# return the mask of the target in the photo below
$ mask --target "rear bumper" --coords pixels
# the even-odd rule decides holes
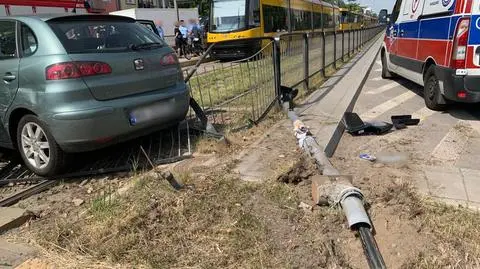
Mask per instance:
[[[456,75],[454,69],[446,68],[437,66],[436,71],[436,75],[442,85],[443,83],[443,94],[446,99],[457,102],[470,103],[480,103],[480,76],[460,76]],[[459,98],[458,95],[459,92],[466,92],[466,98]]]
[[[167,128],[184,120],[189,107],[189,92],[187,87],[183,84],[182,88],[167,96],[164,94],[154,93],[108,101],[99,102],[94,102],[91,109],[84,109],[80,110],[54,114],[44,120],[48,125],[59,146],[66,152],[79,152],[90,151],[105,147],[148,134],[163,129]],[[164,108],[162,113],[157,115],[152,120],[142,123],[131,125],[129,112],[133,109],[153,104],[159,104]]]

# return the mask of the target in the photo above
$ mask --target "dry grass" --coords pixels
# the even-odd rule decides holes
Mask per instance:
[[[112,202],[101,197],[86,205],[86,213],[78,218],[61,218],[45,219],[41,225],[34,225],[31,234],[49,262],[64,268],[268,268],[306,268],[312,266],[322,268],[344,268],[348,266],[336,241],[322,238],[332,236],[317,231],[328,231],[332,229],[332,222],[338,223],[342,218],[338,211],[329,209],[307,212],[298,207],[300,191],[294,186],[276,182],[257,184],[239,181],[230,171],[232,163],[210,172],[206,178],[200,180],[188,171],[175,175],[189,187],[181,191],[174,191],[165,181],[146,176],[134,180],[134,187],[125,195]],[[320,218],[328,218],[328,221],[318,222]]]
[[[251,185],[240,183],[224,178],[208,178],[203,184],[196,184],[192,189],[179,192],[173,191],[166,182],[151,178],[145,178],[139,181],[130,193],[116,202],[105,204],[102,199],[94,202],[90,207],[89,215],[85,218],[73,223],[67,220],[60,220],[40,233],[37,241],[46,248],[51,248],[52,244],[71,253],[93,257],[93,260],[106,260],[110,262],[157,268],[193,267],[198,268],[241,268],[271,265],[273,261],[269,259],[272,250],[267,233],[267,227],[263,220],[251,213],[251,207],[245,206],[256,189]],[[184,175],[183,179],[188,185],[189,177]]]
[[[421,215],[422,225],[427,232],[431,234],[432,244],[431,248],[419,253],[416,260],[406,266],[408,268],[480,268],[480,214],[476,213],[464,208],[449,206],[431,201],[425,201],[422,206],[423,214]]]
[[[418,231],[429,239],[425,249],[417,254],[417,257],[403,265],[402,268],[423,268],[427,269],[446,268],[480,268],[480,213],[465,208],[450,206],[419,195],[411,184],[405,181],[387,186],[383,193],[379,198],[389,206],[397,208],[399,214],[405,214],[411,222],[411,225],[417,226]]]

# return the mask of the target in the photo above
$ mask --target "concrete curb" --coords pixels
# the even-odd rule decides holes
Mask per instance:
[[[344,112],[352,112],[354,107],[367,80],[375,63],[375,60],[378,56],[380,52],[380,48],[378,48],[376,53],[370,64],[368,69],[365,74],[362,74],[363,78],[356,90],[355,94],[347,108]],[[345,130],[345,127],[340,118],[340,121],[333,135],[330,140],[327,144],[325,148],[325,152],[328,157],[332,157],[336,149]],[[375,50],[375,46],[378,42],[378,39],[376,42],[372,43],[370,47],[365,53],[362,57],[367,57],[366,53],[367,55],[368,50]],[[384,37],[382,34],[380,38]]]
[[[378,55],[383,40],[380,35],[370,43],[364,51],[357,55],[357,60],[339,70],[337,74],[328,79],[322,87],[327,89],[323,93],[319,94],[314,93],[299,107],[296,110],[302,121],[309,126],[312,132],[324,150],[327,157],[333,156],[343,134],[345,129],[341,121],[345,112],[350,112],[352,111]]]

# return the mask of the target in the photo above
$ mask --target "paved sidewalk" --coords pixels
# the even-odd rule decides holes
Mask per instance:
[[[35,255],[36,251],[30,247],[25,245],[19,244],[14,244],[0,239],[0,269],[7,269],[14,268],[27,260]]]
[[[455,205],[461,205],[465,207],[469,207],[475,210],[480,209],[480,170],[476,170],[456,167],[427,166],[422,168],[424,177],[417,179],[417,186],[420,192],[430,196],[448,204]]]

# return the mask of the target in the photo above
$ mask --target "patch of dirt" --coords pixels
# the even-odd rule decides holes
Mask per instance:
[[[439,204],[418,194],[415,184],[419,177],[419,166],[429,161],[421,151],[422,147],[417,144],[423,142],[419,137],[423,134],[411,128],[411,136],[398,133],[393,133],[384,137],[351,137],[348,133],[344,136],[332,161],[335,167],[345,173],[354,175],[354,185],[363,190],[368,202],[368,210],[374,224],[376,233],[376,239],[388,268],[477,268],[480,263],[480,230],[471,227],[480,224],[479,214],[460,207],[455,207]],[[406,153],[411,157],[407,163],[391,164],[375,163],[363,160],[358,157],[360,153],[376,153],[382,151]],[[347,258],[351,261],[350,265],[354,268],[368,268],[356,242],[346,245]],[[465,128],[459,127],[463,131],[470,131]]]
[[[306,155],[301,155],[293,165],[291,169],[285,173],[282,174],[276,179],[280,182],[292,184],[297,184],[303,181],[308,179],[313,176],[319,174],[319,171],[314,160]]]

